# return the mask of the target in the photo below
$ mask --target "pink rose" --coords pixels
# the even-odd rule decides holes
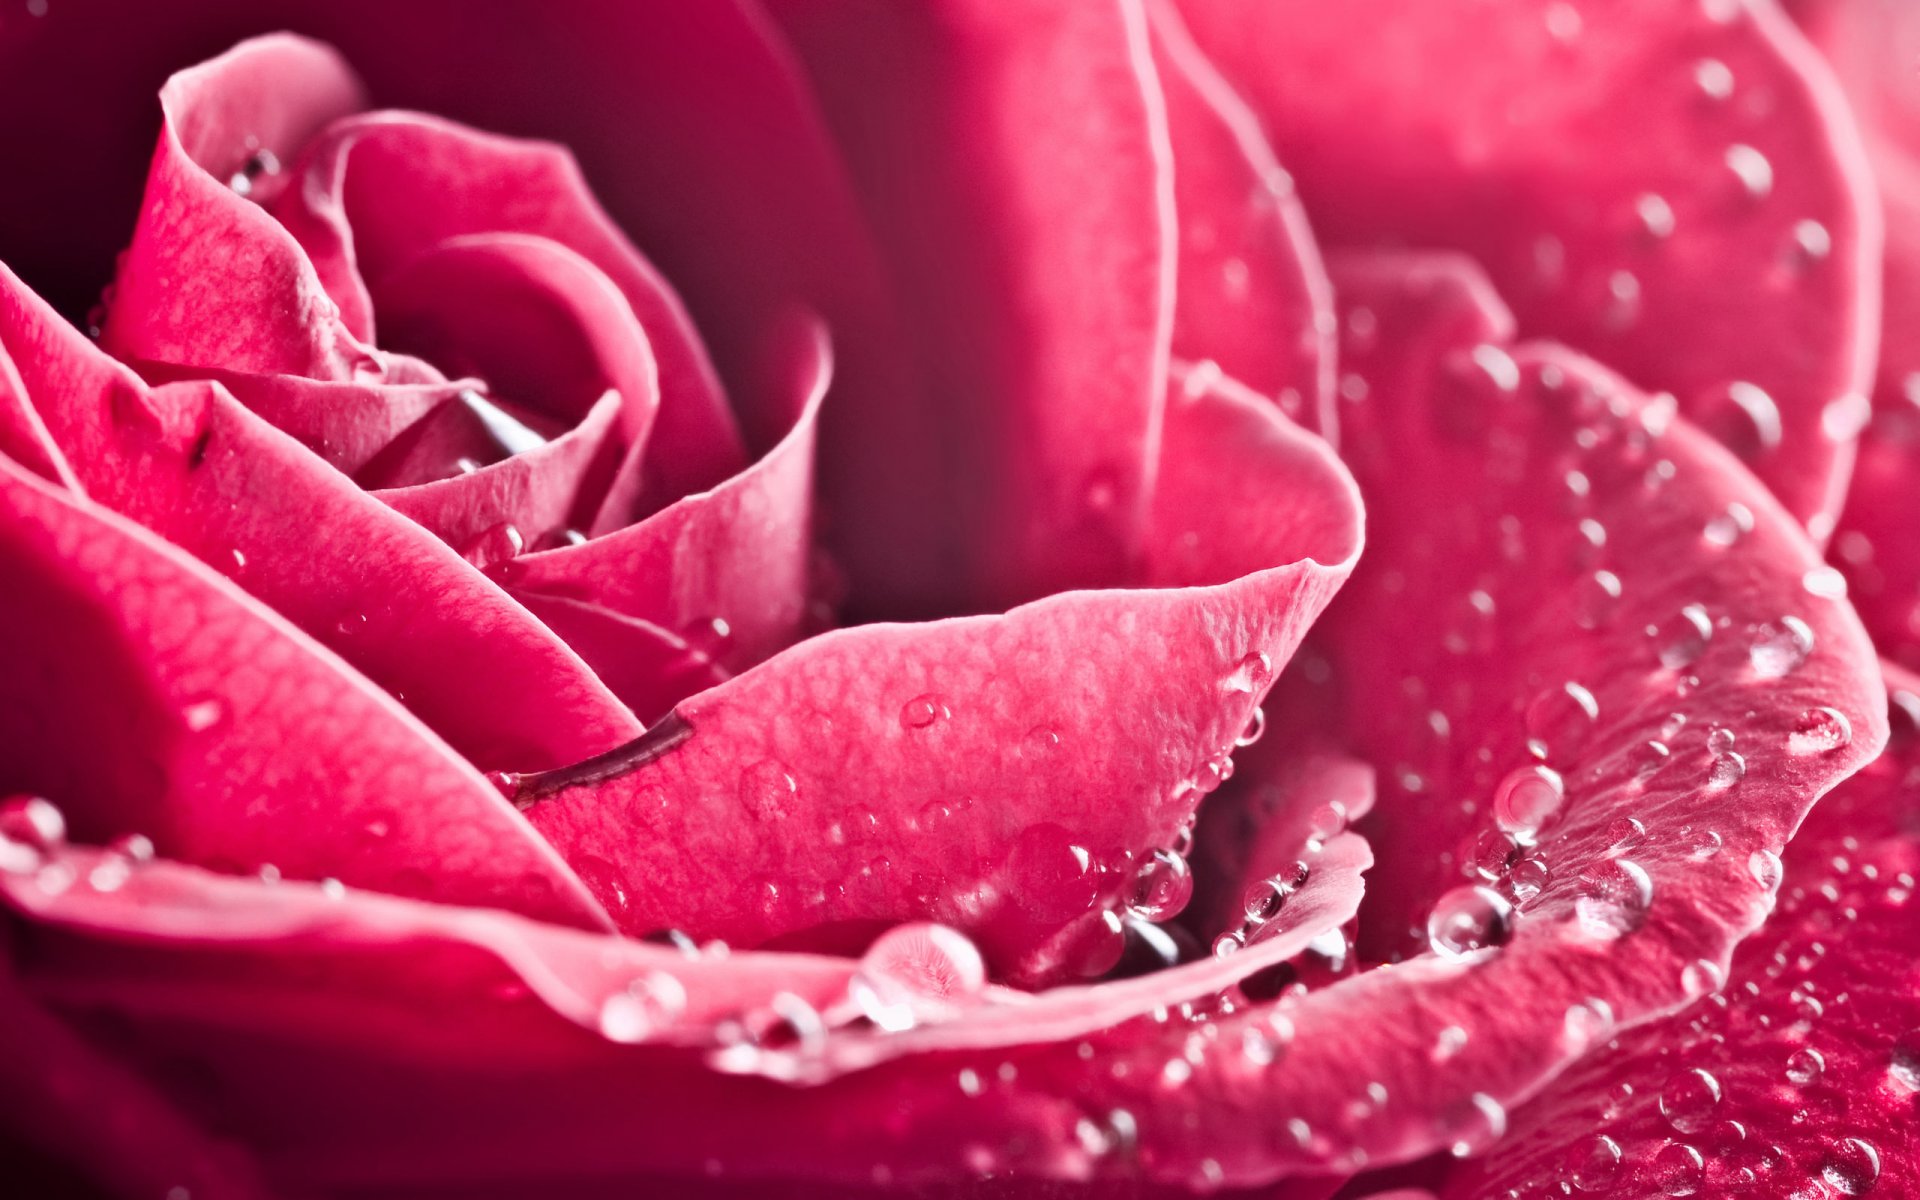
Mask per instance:
[[[1920,839],[1920,554],[1904,520],[1920,447],[1920,291],[1920,10],[1884,1],[1726,0],[1348,0],[591,0],[562,4],[32,0],[0,28],[0,629],[0,1162],[32,1197],[1115,1196],[1901,1195],[1920,1188],[1920,947],[1909,912]]]

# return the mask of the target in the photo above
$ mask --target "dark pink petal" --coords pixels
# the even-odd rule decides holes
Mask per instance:
[[[1920,1189],[1920,1132],[1913,1115],[1920,1088],[1920,932],[1911,897],[1920,864],[1920,793],[1914,786],[1920,751],[1910,719],[1889,752],[1821,802],[1779,861],[1766,866],[1780,884],[1778,909],[1760,932],[1740,946],[1727,973],[1712,963],[1695,967],[1699,1002],[1664,1021],[1634,1031],[1569,1071],[1517,1113],[1508,1140],[1450,1181],[1444,1196],[1468,1200],[1567,1179],[1587,1193],[1773,1197],[1911,1195]],[[1920,700],[1920,680],[1890,669],[1887,682],[1907,712]]]
[[[1839,573],[1828,581],[1830,587],[1850,595],[1883,655],[1910,668],[1920,667],[1920,539],[1916,539],[1911,514],[1920,478],[1920,398],[1897,393],[1879,397],[1872,421],[1861,440],[1859,460],[1832,550],[1832,559]]]
[[[651,724],[667,714],[680,701],[723,682],[732,675],[707,652],[724,649],[724,642],[704,649],[657,625],[584,601],[520,591],[514,597],[585,660],[597,676],[641,721]]]
[[[0,969],[0,1128],[29,1144],[32,1150],[82,1171],[90,1181],[117,1194],[166,1196],[168,1189],[181,1188],[207,1200],[249,1200],[268,1196],[252,1165],[237,1147],[221,1144],[179,1114],[157,1089],[89,1044],[72,1029],[42,1009],[15,981],[10,965]],[[33,1165],[8,1158],[9,1185],[25,1195],[60,1195],[49,1181],[34,1179]]]
[[[1274,157],[1256,116],[1193,44],[1172,4],[1158,0],[1148,5],[1155,64],[1165,96],[1173,155],[1180,255],[1173,341],[1173,355],[1190,362],[1214,360],[1242,384],[1277,400],[1290,416],[1331,437],[1335,425],[1332,291],[1291,179]]]
[[[66,460],[27,393],[25,385],[13,363],[10,353],[17,347],[0,339],[0,453],[48,480],[79,494],[84,494],[84,488]],[[34,344],[18,346],[27,353],[41,353],[52,348]]]
[[[617,918],[633,933],[674,926],[748,946],[837,924],[936,919],[973,933],[998,968],[1023,978],[1058,977],[1098,958],[1100,911],[1130,887],[1138,857],[1167,844],[1222,772],[1221,763],[1278,669],[1350,567],[1358,547],[1358,515],[1344,475],[1324,445],[1215,372],[1184,376],[1170,401],[1161,481],[1147,535],[1149,590],[1063,593],[1000,615],[913,625],[869,625],[818,636],[678,707],[692,735],[640,769],[543,799],[530,812],[538,827],[574,862],[599,858],[629,904]]]
[[[517,595],[557,597],[580,601],[656,625],[695,645],[729,671],[748,667],[801,638],[808,615],[808,581],[815,430],[834,369],[826,330],[816,319],[799,315],[771,331],[754,376],[743,381],[741,392],[760,413],[785,412],[788,423],[785,436],[757,461],[710,490],[686,496],[641,521],[584,542],[521,556],[502,568],[498,576]]]
[[[561,538],[595,505],[618,462],[619,445],[614,434],[623,405],[619,392],[608,391],[580,422],[550,440],[464,474],[374,492],[379,499],[440,538],[477,566],[488,567],[511,558],[524,548]]]
[[[194,559],[106,509],[52,490],[8,461],[0,461],[0,550],[11,586],[1,595],[11,668],[0,681],[0,740],[10,747],[3,788],[58,797],[79,835],[95,841],[141,832],[170,856],[244,872],[269,865],[294,878],[334,877],[360,886],[519,910],[589,927],[605,918],[578,881],[473,768],[388,697],[284,621]]]
[[[931,5],[781,0],[770,7],[798,51],[854,173],[867,216],[885,251],[932,405],[913,436],[861,442],[874,462],[916,443],[940,448],[940,510],[961,514],[950,553],[966,572],[944,589],[945,612],[998,607],[1065,588],[1127,582],[1152,503],[1177,253],[1166,118],[1137,1],[947,0]]]
[[[1573,5],[1537,0],[1502,5],[1468,19],[1420,0],[1370,0],[1333,6],[1309,0],[1180,0],[1196,40],[1246,94],[1299,185],[1320,236],[1340,245],[1452,246],[1474,254],[1514,305],[1523,334],[1559,338],[1608,362],[1644,388],[1675,392],[1685,414],[1738,451],[1818,538],[1829,533],[1851,461],[1854,427],[1827,412],[1855,409],[1871,378],[1877,322],[1879,219],[1858,135],[1830,76],[1772,3],[1709,5],[1630,0]]]
[[[534,393],[526,372],[549,370],[519,314],[486,293],[504,283],[529,300],[520,281],[499,276],[499,266],[538,273],[551,301],[563,298],[577,310],[554,332],[563,337],[586,335],[611,374],[647,376],[620,388],[628,401],[621,428],[630,445],[647,446],[646,491],[651,507],[722,481],[743,464],[738,433],[704,349],[676,294],[600,209],[568,150],[466,130],[436,118],[406,114],[374,114],[337,123],[312,145],[296,171],[304,185],[283,191],[273,211],[299,239],[347,312],[364,311],[370,329],[378,314],[381,343],[453,350],[458,360],[447,369],[478,372],[500,391],[530,405],[554,402]],[[551,259],[565,251],[615,287],[628,312],[613,315],[574,278],[560,278]],[[488,271],[478,291],[448,279],[447,270]],[[620,346],[617,320],[645,330],[637,350]],[[657,394],[652,363],[620,362],[616,356],[645,358],[648,341],[658,364]],[[483,260],[474,256],[475,237],[488,237],[496,251]],[[505,332],[511,347],[488,347],[489,328]],[[498,234],[515,234],[504,262]],[[554,245],[542,254],[528,245],[537,240]]]
[[[384,373],[370,346],[353,336],[299,245],[260,206],[240,193],[278,183],[262,164],[287,162],[328,123],[360,107],[359,85],[339,56],[326,47],[294,38],[254,41],[173,77],[160,94],[164,119],[134,237],[122,260],[108,301],[102,344],[123,359],[331,380],[377,380]]]
[[[219,383],[252,412],[295,439],[339,471],[352,476],[402,434],[439,408],[474,388],[477,381],[425,382],[402,384],[323,381],[287,375],[257,374],[137,362],[129,364],[152,384],[202,379]]]
[[[631,716],[556,637],[421,528],[391,511],[211,384],[186,382],[150,389],[98,351],[13,279],[0,273],[0,339],[27,373],[27,391],[94,498],[200,557],[400,698],[459,751],[486,768],[533,769],[575,761],[639,732]]]
[[[964,1048],[1010,1052],[1038,1038],[1075,1038],[1220,989],[1251,967],[1211,960],[1146,978],[1030,996],[989,987],[937,1021],[892,1034],[853,1025],[862,963],[787,954],[697,954],[534,923],[509,914],[421,904],[362,892],[224,878],[168,862],[139,863],[106,851],[7,842],[0,886],[6,905],[34,926],[30,987],[44,1003],[97,1027],[122,1064],[149,1074],[188,1112],[213,1118],[259,1149],[277,1176],[364,1186],[414,1177],[439,1183],[641,1176],[647,1171],[685,1169],[683,1139],[691,1128],[717,1131],[750,1110],[768,1113],[828,1093],[771,1086],[761,1077],[778,1064],[832,1074],[878,1060]],[[1278,937],[1247,954],[1274,957],[1353,913],[1365,845],[1349,834],[1329,842]],[[756,1051],[738,1042],[740,1027],[778,1034],[780,1012],[826,1022],[818,1032]],[[844,1177],[845,1164],[788,1158],[782,1174]],[[393,1122],[406,1103],[437,1114],[435,1122]],[[434,1131],[464,1130],[455,1142]]]

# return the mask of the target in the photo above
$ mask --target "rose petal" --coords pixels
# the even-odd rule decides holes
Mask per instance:
[[[326,47],[290,37],[251,42],[174,76],[161,91],[163,124],[137,226],[108,299],[101,343],[119,358],[260,373],[289,374],[327,380],[379,379],[382,363],[347,327],[298,244],[258,205],[241,194],[274,181],[252,176],[253,164],[286,162],[329,122],[360,107],[359,85],[339,56]]]
[[[1275,159],[1253,112],[1198,50],[1170,2],[1148,5],[1155,64],[1165,96],[1174,159],[1175,200],[1180,232],[1179,282],[1172,347],[1175,356],[1190,362],[1216,360],[1232,377],[1256,391],[1276,398],[1288,415],[1331,438],[1335,425],[1332,291],[1291,179]]]
[[[447,333],[463,328],[456,355],[482,354],[473,365],[501,391],[529,403],[552,402],[521,380],[527,370],[543,370],[543,356],[528,351],[486,357],[486,327],[503,328],[523,348],[528,337],[524,317],[501,310],[496,297],[446,289],[445,269],[457,265],[468,274],[489,264],[473,260],[474,237],[518,234],[509,244],[490,239],[489,263],[538,273],[549,294],[583,310],[562,328],[586,335],[627,402],[621,426],[630,445],[647,446],[643,510],[714,485],[741,468],[739,435],[698,335],[670,286],[624,237],[595,202],[570,153],[557,146],[523,142],[467,130],[434,118],[405,114],[374,114],[338,122],[311,146],[297,171],[307,186],[285,190],[273,210],[301,242],[348,311],[371,305],[405,304],[402,332],[425,336],[430,347],[448,348]],[[615,286],[630,312],[610,315],[601,300],[548,260],[567,251]],[[638,323],[658,363],[657,396],[653,366],[626,362],[637,350],[609,332],[608,324],[621,319]],[[530,247],[536,240],[553,244],[546,252]],[[418,277],[430,269],[442,283]]]
[[[995,964],[1023,979],[1056,976],[1086,954],[1105,905],[1131,886],[1133,857],[1167,844],[1197,803],[1278,668],[1349,569],[1358,546],[1357,512],[1343,475],[1324,445],[1213,372],[1184,377],[1169,410],[1160,488],[1148,536],[1150,590],[1064,593],[1000,615],[902,626],[870,625],[818,636],[678,707],[693,736],[635,770],[557,794],[531,809],[534,822],[569,858],[606,861],[629,905],[617,918],[632,932],[675,926],[747,946],[837,923],[935,919],[973,933]]]
[[[247,871],[268,864],[295,878],[336,877],[358,885],[464,903],[505,906],[571,923],[598,925],[603,916],[577,880],[475,771],[386,695],[210,569],[111,512],[49,488],[10,462],[0,460],[0,495],[10,587],[4,595],[11,664],[0,709],[10,753],[4,787],[56,796],[80,835],[96,841],[138,831],[172,857]]]
[[[209,383],[181,383],[150,390],[90,345],[7,274],[0,273],[0,337],[27,373],[27,390],[93,496],[235,578],[257,597],[395,693],[467,757],[487,768],[528,769],[569,763],[634,735],[638,726],[579,660],[523,610],[420,528],[390,511]]]
[[[1639,1029],[1574,1067],[1516,1113],[1510,1136],[1483,1160],[1457,1171],[1442,1195],[1462,1199],[1535,1189],[1537,1180],[1570,1180],[1587,1193],[1632,1188],[1649,1194],[1906,1195],[1920,1187],[1920,1140],[1913,1121],[1913,1097],[1920,1088],[1920,1009],[1914,967],[1920,942],[1909,899],[1920,864],[1920,798],[1911,775],[1920,755],[1910,724],[1889,752],[1820,803],[1787,850],[1779,908],[1761,931],[1738,948],[1727,971],[1719,961],[1692,966],[1693,991],[1709,994],[1678,1015]],[[1889,669],[1889,688],[1913,702],[1920,680]]]
[[[677,702],[722,683],[732,675],[705,651],[665,628],[585,601],[520,591],[514,597],[581,656],[621,701],[648,725],[666,716]]]
[[[0,1127],[30,1143],[28,1147],[7,1147],[9,1182],[39,1197],[71,1194],[55,1180],[35,1178],[33,1159],[43,1156],[73,1167],[98,1186],[126,1195],[165,1195],[169,1188],[182,1188],[209,1200],[237,1200],[268,1195],[251,1164],[237,1148],[217,1142],[181,1116],[163,1096],[128,1069],[105,1056],[31,999],[13,978],[11,968],[0,968],[0,1097]]]
[[[825,328],[813,317],[799,314],[772,331],[761,353],[758,377],[744,383],[742,392],[760,413],[785,410],[789,423],[785,436],[758,461],[707,492],[686,496],[642,521],[586,541],[520,557],[503,567],[498,576],[514,593],[579,600],[668,629],[693,642],[729,671],[745,668],[799,639],[806,619],[815,430],[832,375],[832,356]]]
[[[20,465],[77,494],[84,495],[85,490],[35,408],[11,356],[12,344],[0,338],[0,452]],[[39,353],[43,348],[37,345],[21,346],[30,353]]]
[[[929,6],[784,0],[772,9],[800,56],[854,175],[869,222],[886,252],[932,404],[910,436],[892,425],[887,443],[861,439],[872,462],[918,444],[939,447],[941,501],[918,512],[957,512],[961,525],[948,551],[965,571],[940,590],[947,612],[996,608],[1063,589],[1125,582],[1153,499],[1174,279],[1172,184],[1164,107],[1152,69],[1144,17],[1135,2],[952,0]]]
[[[1866,391],[1874,357],[1879,221],[1859,137],[1829,74],[1772,4],[1707,6],[1640,0],[1578,6],[1530,0],[1460,20],[1450,10],[1409,0],[1340,4],[1181,0],[1195,39],[1245,92],[1296,179],[1321,236],[1338,245],[1444,245],[1475,254],[1515,306],[1524,334],[1556,337],[1602,358],[1642,386],[1675,392],[1688,416],[1745,454],[1788,509],[1825,537],[1851,462],[1852,433],[1823,427],[1827,406]]]

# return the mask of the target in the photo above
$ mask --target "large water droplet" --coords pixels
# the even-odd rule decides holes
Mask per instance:
[[[1292,892],[1292,888],[1281,878],[1277,876],[1259,881],[1249,886],[1242,896],[1242,909],[1245,920],[1252,925],[1263,924],[1278,916]]]
[[[1769,892],[1777,891],[1782,881],[1784,868],[1779,855],[1771,850],[1763,848],[1752,852],[1749,857],[1748,865],[1751,876],[1762,888]]]
[[[1781,678],[1799,668],[1811,654],[1815,645],[1815,635],[1806,622],[1796,616],[1789,615],[1756,626],[1753,630],[1749,650],[1749,660],[1754,673],[1761,678]]]
[[[941,924],[919,923],[895,927],[880,936],[865,953],[849,986],[849,994],[861,1011],[883,1030],[901,1031],[943,1014],[948,1006],[977,995],[986,984],[986,969],[977,947],[963,934]]]
[[[1224,682],[1225,689],[1234,693],[1257,693],[1271,680],[1273,668],[1270,657],[1262,652],[1252,652],[1242,657],[1228,674]]]
[[[1725,163],[1736,178],[1747,197],[1756,201],[1764,199],[1771,193],[1774,185],[1774,173],[1772,165],[1765,155],[1751,145],[1736,144],[1729,147],[1725,154]]]
[[[1530,703],[1525,714],[1524,723],[1527,734],[1548,759],[1565,759],[1581,745],[1597,720],[1598,704],[1591,692],[1581,684],[1570,681],[1543,692]]]
[[[756,818],[763,821],[784,820],[797,798],[797,784],[785,763],[772,759],[763,759],[742,771],[738,783],[738,794],[743,807]]]
[[[900,725],[907,730],[923,730],[951,717],[951,711],[943,697],[937,694],[929,693],[914,697],[902,707],[899,718]]]
[[[1597,1135],[1588,1141],[1575,1146],[1567,1157],[1564,1172],[1568,1181],[1576,1190],[1587,1193],[1603,1193],[1611,1190],[1619,1174],[1623,1153],[1618,1143],[1607,1135]]]
[[[1701,604],[1687,604],[1673,616],[1650,629],[1661,665],[1672,670],[1682,669],[1697,661],[1705,651],[1713,635],[1712,620]]]
[[[1829,1151],[1822,1166],[1821,1179],[1843,1197],[1863,1195],[1873,1190],[1881,1172],[1881,1160],[1876,1148],[1862,1138],[1845,1138]]]
[[[1456,1106],[1442,1115],[1442,1133],[1449,1143],[1449,1151],[1454,1157],[1463,1158],[1499,1140],[1507,1130],[1507,1115],[1504,1107],[1495,1097],[1477,1091],[1465,1102]]]
[[[1497,785],[1494,797],[1494,817],[1501,829],[1524,839],[1531,839],[1560,808],[1565,796],[1564,783],[1559,773],[1545,766],[1532,766],[1513,770]]]
[[[674,1020],[685,1007],[685,989],[677,979],[662,972],[651,972],[629,984],[626,989],[611,994],[603,1001],[599,1015],[600,1032],[609,1040],[624,1043],[634,1043],[646,1040],[658,1029]]]
[[[1013,898],[1038,921],[1062,921],[1085,911],[1093,902],[1096,888],[1091,855],[1058,824],[1045,823],[1028,827],[1017,838],[1009,854],[1007,866],[1008,881]]]
[[[1805,755],[1829,753],[1843,748],[1850,743],[1852,735],[1850,722],[1843,714],[1830,707],[1817,707],[1801,712],[1788,739],[1788,748],[1792,753]]]
[[[1582,928],[1591,936],[1609,940],[1634,931],[1644,923],[1653,895],[1653,883],[1646,870],[1627,858],[1609,858],[1596,863],[1580,875],[1581,892],[1574,905]]]
[[[1744,757],[1737,752],[1728,751],[1713,754],[1708,761],[1707,785],[1710,790],[1723,790],[1733,787],[1745,777],[1746,765]]]
[[[1708,58],[1700,60],[1695,64],[1694,73],[1695,84],[1703,96],[1714,101],[1724,101],[1732,96],[1736,84],[1731,70],[1725,63],[1717,59]]]
[[[1890,1082],[1910,1093],[1920,1093],[1920,1026],[1905,1032],[1896,1039],[1890,1051],[1887,1072]]]
[[[1468,885],[1452,889],[1442,895],[1431,910],[1427,924],[1429,943],[1436,954],[1453,957],[1503,945],[1511,938],[1513,930],[1512,908],[1505,898],[1487,887]]]
[[[1127,902],[1130,914],[1144,920],[1160,923],[1176,916],[1186,907],[1193,893],[1194,883],[1186,858],[1172,849],[1162,848],[1156,850],[1141,863],[1133,881]]]
[[[1818,1081],[1825,1071],[1825,1060],[1818,1050],[1805,1046],[1790,1055],[1785,1066],[1785,1075],[1789,1082],[1798,1087],[1806,1087]]]
[[[1705,1161],[1700,1151],[1691,1145],[1675,1142],[1664,1147],[1652,1160],[1648,1172],[1649,1182],[1658,1190],[1657,1194],[1672,1197],[1692,1196],[1698,1193],[1705,1174]]]

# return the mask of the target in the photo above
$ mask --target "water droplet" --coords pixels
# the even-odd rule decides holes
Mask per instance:
[[[1529,737],[1546,749],[1543,757],[1558,758],[1569,756],[1585,739],[1598,717],[1598,704],[1591,692],[1581,684],[1570,681],[1542,693],[1529,704],[1525,714],[1525,728]]]
[[[1758,462],[1776,449],[1783,439],[1782,421],[1777,405],[1768,392],[1751,382],[1734,381],[1708,394],[1695,410],[1699,425],[1748,463]]]
[[[1546,861],[1537,855],[1521,857],[1512,864],[1507,877],[1507,888],[1515,903],[1523,906],[1529,903],[1541,893],[1550,881],[1551,873]]]
[[[1087,910],[1092,904],[1096,889],[1091,856],[1085,848],[1074,843],[1067,831],[1057,824],[1047,823],[1027,827],[1016,839],[1006,863],[1012,897],[1036,919],[1044,921],[1063,921]]]
[[[1484,886],[1467,885],[1455,888],[1442,895],[1431,910],[1427,924],[1429,943],[1435,953],[1447,957],[1455,957],[1505,944],[1511,937],[1513,930],[1513,913],[1509,902],[1498,893]]]
[[[1061,743],[1060,735],[1053,729],[1044,725],[1035,727],[1027,732],[1021,744],[1021,756],[1030,761],[1040,762],[1048,760],[1058,749]]]
[[[1920,1026],[1907,1031],[1896,1039],[1890,1052],[1887,1074],[1892,1083],[1910,1093],[1920,1093]]]
[[[1754,201],[1765,199],[1771,192],[1774,185],[1774,173],[1772,165],[1765,155],[1751,145],[1736,144],[1729,147],[1725,154],[1725,163],[1735,176],[1746,195]]]
[[[1763,889],[1769,892],[1777,891],[1782,881],[1784,870],[1780,856],[1772,850],[1762,848],[1754,851],[1749,856],[1748,864],[1750,875]]]
[[[1708,764],[1707,787],[1712,790],[1723,790],[1733,787],[1743,779],[1746,772],[1746,764],[1743,756],[1734,751],[1712,754]]]
[[[1675,1142],[1664,1147],[1653,1159],[1650,1165],[1649,1180],[1661,1195],[1673,1197],[1691,1196],[1697,1193],[1705,1174],[1705,1161],[1699,1150],[1687,1144]]]
[[[903,730],[923,730],[951,717],[951,711],[942,696],[929,693],[917,696],[907,702],[901,709],[899,720]]]
[[[1776,621],[1760,624],[1754,628],[1749,649],[1749,660],[1754,673],[1762,678],[1781,678],[1799,668],[1811,654],[1815,645],[1815,634],[1803,620],[1795,616],[1783,616]]]
[[[865,953],[849,986],[849,995],[864,1014],[885,1031],[901,1031],[943,1014],[946,1006],[978,995],[987,980],[984,962],[976,946],[962,933],[938,924],[918,923],[895,927],[880,936]]]
[[[1641,743],[1630,752],[1630,764],[1636,779],[1642,781],[1650,779],[1671,761],[1671,750],[1662,742],[1655,740]]]
[[[1709,519],[1703,529],[1703,537],[1712,545],[1723,548],[1732,546],[1754,528],[1755,520],[1750,508],[1738,502],[1731,502],[1721,513]]]
[[[1609,570],[1599,570],[1581,579],[1576,585],[1574,600],[1575,622],[1580,628],[1590,630],[1601,628],[1611,621],[1618,609],[1623,589],[1619,577]]]
[[[526,550],[526,541],[518,527],[510,522],[501,522],[487,528],[474,537],[461,551],[463,559],[484,570],[496,567],[517,557]]]
[[[1713,1121],[1722,1095],[1722,1088],[1717,1078],[1706,1070],[1696,1068],[1677,1072],[1666,1079],[1658,1098],[1658,1109],[1674,1131],[1684,1134],[1694,1133],[1704,1129]]]
[[[1847,598],[1847,578],[1835,568],[1828,566],[1821,566],[1809,570],[1802,577],[1802,587],[1808,594],[1819,598],[1838,601]]]
[[[1520,847],[1513,837],[1500,829],[1485,829],[1476,836],[1468,855],[1467,864],[1473,875],[1489,882],[1496,881],[1506,876]]]
[[[785,820],[797,796],[797,784],[785,763],[772,759],[763,759],[742,771],[738,780],[738,794],[742,806],[757,819],[764,821]]]
[[[618,919],[630,913],[631,901],[630,886],[623,872],[610,860],[594,854],[584,854],[576,861],[575,868],[582,881],[607,912]]]
[[[1799,1087],[1808,1086],[1818,1081],[1825,1069],[1825,1058],[1815,1049],[1808,1047],[1795,1052],[1788,1058],[1785,1068],[1785,1075],[1789,1082]]]
[[[1307,830],[1310,841],[1324,842],[1344,832],[1347,828],[1348,812],[1344,802],[1333,800],[1318,806],[1308,818]]]
[[[1255,925],[1263,924],[1278,916],[1292,890],[1281,877],[1275,876],[1257,882],[1249,886],[1243,894],[1242,910],[1247,923]]]
[[[1265,732],[1266,720],[1264,709],[1257,705],[1253,710],[1247,725],[1234,742],[1234,747],[1244,749],[1257,743]]]
[[[1713,628],[1710,616],[1701,604],[1688,604],[1672,617],[1655,626],[1649,631],[1655,643],[1661,666],[1671,670],[1680,670],[1696,662],[1704,653],[1712,637]]]
[[[1559,773],[1545,766],[1533,766],[1516,769],[1505,776],[1496,787],[1494,799],[1495,822],[1505,831],[1525,839],[1532,838],[1560,808],[1565,796],[1564,783]]]
[[[1795,223],[1793,236],[1795,247],[1804,260],[1810,263],[1821,261],[1829,257],[1832,251],[1832,236],[1826,226],[1817,220],[1807,219]]]
[[[1172,849],[1162,848],[1156,850],[1141,863],[1134,879],[1127,903],[1130,915],[1152,922],[1161,922],[1176,916],[1185,908],[1192,896],[1194,884],[1186,858]]]
[[[1700,60],[1695,64],[1694,75],[1696,85],[1702,94],[1711,100],[1724,101],[1733,95],[1735,80],[1729,67],[1720,60],[1708,58]]]
[[[1223,959],[1232,956],[1244,947],[1245,939],[1238,931],[1227,931],[1216,936],[1212,943],[1211,949],[1214,957]]]
[[[1725,985],[1725,972],[1716,962],[1706,959],[1698,959],[1686,965],[1681,971],[1681,984],[1688,998],[1695,998],[1719,992]]]
[[[1881,1163],[1878,1151],[1872,1144],[1860,1138],[1845,1138],[1830,1150],[1822,1166],[1821,1179],[1842,1196],[1863,1195],[1873,1190],[1881,1171]]]
[[[15,796],[0,804],[0,870],[18,873],[38,870],[44,856],[55,852],[65,845],[66,833],[64,818],[59,809],[48,800],[37,797]]]
[[[1844,748],[1850,743],[1852,735],[1850,722],[1843,714],[1830,707],[1817,707],[1801,712],[1788,739],[1788,748],[1792,753],[1804,755],[1829,753]]]
[[[1609,1192],[1619,1174],[1623,1153],[1617,1141],[1605,1135],[1597,1135],[1590,1140],[1575,1147],[1569,1154],[1565,1164],[1565,1174],[1569,1183],[1578,1191],[1589,1193]]]
[[[1636,818],[1623,815],[1612,820],[1607,827],[1607,836],[1610,848],[1614,850],[1625,850],[1634,848],[1642,842],[1646,833],[1645,824]]]
[[[1506,1133],[1507,1117],[1505,1109],[1495,1098],[1485,1093],[1476,1092],[1463,1104],[1442,1115],[1442,1134],[1449,1142],[1449,1151],[1455,1158],[1464,1158],[1500,1139]]]
[[[1644,923],[1653,895],[1653,883],[1646,870],[1627,858],[1609,858],[1595,864],[1582,873],[1579,880],[1581,892],[1574,905],[1583,931],[1596,938],[1610,940],[1636,930]]]
[[[1241,658],[1226,678],[1224,685],[1230,693],[1255,693],[1264,688],[1271,678],[1273,669],[1270,657],[1263,652],[1252,652]]]
[[[623,1043],[637,1043],[645,1040],[663,1026],[672,1022],[684,1009],[686,997],[684,988],[677,979],[662,972],[651,972],[629,984],[626,989],[610,994],[602,1003],[599,1018],[600,1031],[608,1040]]]
[[[1635,211],[1645,232],[1654,239],[1664,239],[1671,236],[1675,229],[1675,217],[1671,207],[1664,197],[1653,193],[1645,193],[1635,201]]]

